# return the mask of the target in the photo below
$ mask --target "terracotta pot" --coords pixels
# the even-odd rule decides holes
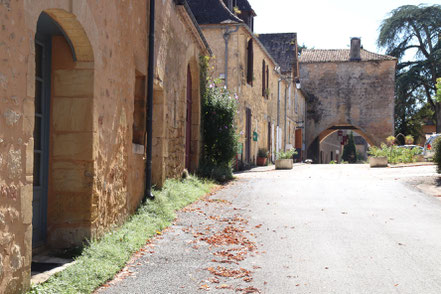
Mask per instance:
[[[265,157],[257,157],[257,165],[260,166],[266,166],[267,164],[267,158]]]

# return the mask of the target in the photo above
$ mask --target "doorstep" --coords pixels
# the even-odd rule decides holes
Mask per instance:
[[[70,259],[65,259],[61,258],[42,255],[37,255],[32,257],[31,274],[31,284],[35,285],[40,284],[46,282],[49,278],[55,274],[64,270],[77,262]]]

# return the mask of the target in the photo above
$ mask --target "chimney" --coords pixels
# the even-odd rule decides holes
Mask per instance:
[[[350,57],[350,61],[360,61],[361,59],[360,53],[361,43],[361,38],[356,37],[352,37],[354,38],[351,38]]]

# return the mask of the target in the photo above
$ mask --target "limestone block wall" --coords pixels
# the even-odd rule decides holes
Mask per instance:
[[[156,67],[154,85],[153,147],[152,176],[154,185],[161,186],[166,178],[181,176],[185,166],[186,130],[187,124],[186,120],[187,106],[187,72],[190,68],[192,101],[191,108],[192,115],[191,126],[191,162],[190,171],[195,171],[198,167],[200,148],[200,124],[201,116],[200,111],[201,103],[200,99],[199,56],[209,54],[196,40],[195,31],[190,29],[192,25],[191,21],[182,6],[176,6],[173,1],[157,2],[157,11],[158,15],[168,16],[158,18],[156,25],[156,34],[155,49]]]
[[[36,1],[18,0],[14,1],[0,1],[0,88],[0,293],[20,293],[29,286],[30,266],[32,254],[32,204],[33,194],[35,90],[35,36],[40,15],[45,11],[64,31],[66,36],[54,36],[52,40],[51,96],[47,224],[46,246],[50,249],[80,245],[84,239],[97,237],[114,226],[120,224],[137,208],[144,194],[144,172],[145,160],[142,149],[132,143],[135,103],[135,84],[137,77],[147,78],[147,39],[148,1],[138,1],[46,0]],[[199,154],[199,136],[200,114],[198,57],[209,52],[202,45],[189,18],[182,6],[176,6],[172,0],[158,2],[157,12],[155,93],[153,174],[157,184],[161,185],[166,177],[178,177],[184,168],[185,148],[187,69],[190,64],[192,76],[193,118],[191,122],[192,134],[192,168],[196,168]]]
[[[386,61],[307,63],[300,63],[300,77],[302,85],[302,90],[306,93],[308,101],[308,107],[306,124],[307,132],[306,142],[308,146],[324,131],[333,126],[340,125],[348,125],[358,128],[369,143],[377,145],[384,141],[386,137],[394,133],[394,94],[395,60]]]

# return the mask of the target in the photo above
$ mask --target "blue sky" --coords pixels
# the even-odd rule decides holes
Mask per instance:
[[[350,37],[361,37],[363,46],[366,50],[383,53],[376,46],[376,40],[378,36],[378,28],[385,17],[394,9],[403,5],[417,5],[421,3],[430,4],[440,4],[440,1],[427,1],[423,2],[411,0],[406,1],[398,0],[367,0],[363,1],[353,0],[305,0],[301,1],[291,0],[249,0],[257,15],[255,22],[255,33],[298,32],[298,42],[317,49],[341,49],[348,48]]]

